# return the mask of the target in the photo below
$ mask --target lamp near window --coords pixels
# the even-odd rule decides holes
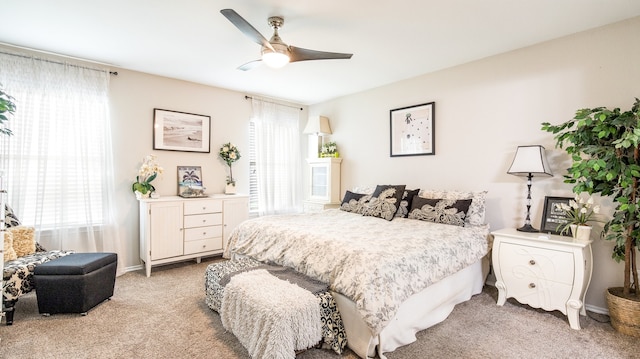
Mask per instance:
[[[527,187],[528,191],[526,209],[527,207],[526,217],[524,226],[518,229],[518,231],[529,232],[539,232],[539,230],[531,226],[530,214],[531,202],[531,191],[532,177],[537,176],[552,176],[552,173],[548,164],[545,153],[545,148],[540,145],[532,145],[528,146],[518,146],[512,163],[507,173],[518,176],[527,176]]]
[[[310,146],[309,144],[310,155],[313,155],[313,158],[317,158],[319,154],[324,141],[324,135],[332,134],[328,118],[324,116],[310,116],[303,132],[305,134],[311,135],[309,137]],[[312,148],[312,146],[317,148]],[[315,151],[315,154],[312,153]]]

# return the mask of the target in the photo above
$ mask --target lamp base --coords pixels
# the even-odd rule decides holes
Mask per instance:
[[[518,231],[527,232],[533,232],[531,233],[540,232],[538,231],[540,230],[536,229],[529,224],[525,224],[525,225],[517,229]]]

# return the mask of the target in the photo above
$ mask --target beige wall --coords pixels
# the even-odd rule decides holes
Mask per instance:
[[[112,76],[110,87],[112,129],[114,140],[115,180],[117,193],[118,223],[122,224],[121,243],[128,255],[124,260],[125,266],[131,268],[139,265],[138,204],[131,190],[131,185],[135,178],[143,157],[148,154],[157,154],[159,163],[165,170],[164,175],[155,180],[153,184],[162,196],[177,195],[177,166],[188,165],[202,166],[202,177],[208,193],[223,193],[227,174],[227,167],[218,157],[218,150],[223,143],[231,142],[237,145],[243,157],[233,165],[234,177],[238,179],[237,186],[239,193],[248,193],[248,124],[251,113],[251,101],[245,99],[243,93],[136,72],[118,69],[119,76]],[[176,152],[172,151],[153,151],[152,136],[153,108],[172,110],[211,116],[211,153]],[[306,122],[306,106],[300,115],[302,127]]]
[[[578,108],[604,106],[629,109],[639,92],[640,74],[640,47],[635,46],[640,29],[640,17],[631,20],[430,74],[406,80],[361,93],[310,106],[309,115],[323,115],[330,118],[333,133],[328,139],[337,141],[342,158],[342,190],[365,184],[390,183],[406,184],[410,187],[470,190],[488,190],[487,221],[493,230],[523,225],[526,189],[524,178],[506,174],[517,145],[544,144],[555,175],[551,178],[534,178],[532,220],[539,229],[544,196],[572,196],[570,185],[564,184],[562,176],[569,163],[564,151],[555,149],[552,135],[540,130],[542,122],[559,123],[572,118]],[[436,139],[436,156],[389,157],[389,110],[432,101],[436,103],[435,127]],[[618,285],[622,282],[622,268],[611,259],[612,243],[597,239],[593,244],[594,258],[593,279],[585,301],[592,307],[606,308],[604,292],[607,287]],[[610,212],[612,203],[606,199],[601,201]]]

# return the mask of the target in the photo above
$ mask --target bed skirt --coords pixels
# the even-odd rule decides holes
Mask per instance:
[[[371,358],[378,354],[380,358],[385,359],[384,353],[391,352],[400,347],[416,341],[415,334],[445,320],[452,311],[455,305],[469,300],[472,296],[481,292],[489,269],[489,255],[484,257],[475,263],[411,296],[402,304],[394,317],[389,323],[377,336],[373,336],[356,308],[355,303],[339,293],[331,292],[339,309],[347,335],[349,348],[362,358]]]

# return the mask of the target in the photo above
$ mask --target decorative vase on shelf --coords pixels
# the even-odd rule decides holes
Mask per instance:
[[[227,184],[225,190],[225,194],[234,194],[236,193],[236,189],[235,184]]]
[[[574,239],[574,241],[581,242],[589,242],[590,240],[590,235],[592,227],[590,226],[571,224],[570,227],[571,232]]]

